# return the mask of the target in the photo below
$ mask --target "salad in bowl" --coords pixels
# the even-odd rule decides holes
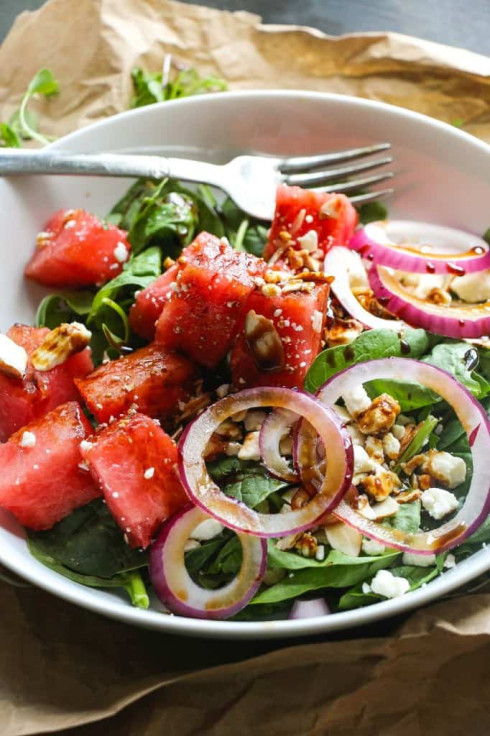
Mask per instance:
[[[0,338],[0,506],[13,513],[26,529],[30,554],[52,570],[84,586],[123,589],[134,606],[147,609],[154,594],[164,613],[195,618],[258,621],[332,614],[404,596],[454,567],[490,539],[489,403],[490,399],[490,249],[486,238],[433,224],[389,219],[379,202],[357,210],[344,195],[279,186],[273,226],[246,218],[229,199],[220,203],[205,185],[191,191],[177,181],[137,181],[102,220],[84,209],[58,210],[42,227],[24,276],[50,289],[39,305],[35,325],[15,324]]]

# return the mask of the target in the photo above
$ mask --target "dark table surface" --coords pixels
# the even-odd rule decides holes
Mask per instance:
[[[201,5],[230,10],[246,10],[259,14],[266,23],[292,23],[313,26],[334,35],[352,32],[390,30],[469,49],[490,56],[490,0],[472,0],[468,2],[461,0],[436,0],[429,3],[425,0],[199,0]],[[24,10],[37,8],[42,5],[42,0],[0,0],[0,39],[6,35],[17,14]],[[67,5],[77,0],[65,0]]]

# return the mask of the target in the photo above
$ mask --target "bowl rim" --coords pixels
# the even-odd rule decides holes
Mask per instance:
[[[485,551],[481,551],[470,565],[467,559],[453,570],[449,570],[424,587],[400,597],[380,602],[367,607],[313,618],[237,622],[196,619],[167,615],[159,611],[137,609],[122,600],[98,597],[98,591],[87,589],[51,571],[52,575],[39,579],[34,569],[27,572],[19,562],[11,561],[1,548],[0,561],[5,567],[31,583],[71,603],[108,617],[136,625],[168,633],[200,637],[232,639],[295,637],[309,636],[362,626],[407,612],[435,600],[477,577],[490,569],[490,547]],[[288,100],[329,102],[349,108],[374,110],[411,121],[416,125],[430,127],[460,139],[468,145],[478,149],[488,158],[490,169],[490,145],[459,128],[414,111],[382,102],[333,93],[286,90],[265,89],[215,93],[164,102],[126,111],[104,118],[71,133],[50,144],[49,148],[69,151],[76,144],[95,131],[116,125],[121,121],[164,115],[176,107],[188,107],[233,105],[234,101],[252,102],[266,98]]]

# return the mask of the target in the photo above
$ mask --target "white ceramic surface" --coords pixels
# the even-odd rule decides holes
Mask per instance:
[[[374,102],[341,96],[289,91],[218,94],[166,103],[124,113],[72,134],[57,142],[55,148],[72,151],[137,150],[195,156],[219,162],[239,153],[255,151],[277,154],[303,154],[387,140],[393,144],[397,194],[390,207],[391,216],[445,224],[482,234],[490,224],[490,147],[455,128],[401,109]],[[80,586],[45,568],[29,555],[21,528],[8,513],[0,513],[0,562],[36,585],[88,609],[122,620],[157,630],[198,636],[245,638],[295,636],[332,631],[365,624],[423,605],[490,569],[490,549],[484,549],[422,589],[402,597],[362,609],[312,619],[250,623],[203,621],[162,615],[156,602],[149,612],[132,608],[123,596]],[[103,215],[130,183],[123,180],[43,177],[0,180],[0,330],[6,330],[13,321],[31,321],[43,290],[23,282],[22,272],[32,250],[36,234],[53,211],[65,207],[84,207]]]

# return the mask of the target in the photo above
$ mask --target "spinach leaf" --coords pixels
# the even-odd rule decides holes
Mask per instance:
[[[410,503],[402,504],[397,512],[391,519],[391,526],[406,533],[415,533],[420,529],[421,523],[421,503],[419,499]]]
[[[425,330],[406,328],[398,334],[390,330],[369,330],[362,333],[350,345],[329,348],[319,354],[308,371],[305,382],[305,389],[313,393],[331,377],[345,368],[354,364],[374,359],[396,356],[398,357],[407,355],[404,344],[409,345],[409,357],[417,358],[426,353],[429,347],[429,338]]]
[[[45,326],[52,329],[64,322],[70,322],[77,318],[86,316],[90,313],[94,296],[92,292],[86,291],[66,291],[50,294],[41,301],[36,314],[36,326],[41,327]]]
[[[411,411],[435,404],[440,401],[440,397],[434,392],[422,385],[416,382],[410,382],[391,380],[378,379],[369,382],[365,384],[365,389],[370,397],[373,398],[383,393],[387,393],[398,401],[402,412]]]
[[[207,569],[207,565],[210,561],[224,545],[227,541],[223,538],[223,534],[202,543],[197,547],[190,550],[185,553],[185,563],[187,569],[192,578],[196,579],[201,571]]]
[[[464,543],[454,550],[457,559],[461,559],[475,552],[483,545],[490,543],[490,514],[473,535],[467,539]]]
[[[276,603],[290,599],[321,588],[342,588],[351,586],[372,577],[380,569],[388,567],[399,556],[398,552],[391,550],[390,552],[378,557],[367,557],[351,558],[333,550],[329,555],[326,560],[303,569],[295,569],[274,586],[260,590],[249,605],[254,605],[268,603]]]
[[[290,487],[288,483],[270,476],[261,464],[250,461],[241,461],[235,457],[218,460],[208,464],[208,471],[215,482],[219,484],[224,493],[241,501],[251,508],[255,508],[272,494]]]
[[[423,360],[431,364],[441,368],[450,373],[458,380],[477,398],[482,398],[486,396],[490,393],[490,383],[473,369],[472,361],[468,359],[468,354],[474,353],[474,349],[469,347],[468,343],[458,342],[443,342],[434,346],[430,353]]]
[[[122,587],[130,594],[134,605],[147,608],[148,602],[144,584],[138,570],[147,566],[147,559],[145,554],[128,546],[124,540],[123,535],[106,506],[98,499],[85,506],[78,508],[48,531],[40,532],[28,532],[28,546],[32,555],[42,563],[71,580],[92,587]]]
[[[406,578],[410,584],[410,592],[429,582],[440,574],[445,556],[440,554],[436,561],[436,565],[432,567],[408,566],[401,566],[390,569],[394,576]],[[362,591],[362,582],[360,582],[340,598],[338,606],[338,610],[350,610],[386,600],[386,598],[372,592],[366,593]]]
[[[221,548],[206,572],[210,574],[227,575],[231,575],[235,576],[238,572],[241,566],[243,557],[242,552],[242,548],[238,537],[234,534]]]

